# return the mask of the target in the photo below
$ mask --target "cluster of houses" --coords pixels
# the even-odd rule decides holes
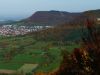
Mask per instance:
[[[0,27],[0,35],[7,36],[13,35],[14,36],[18,35],[22,35],[32,32],[45,29],[48,28],[52,27],[50,26],[25,26],[11,25],[3,25],[1,26]]]

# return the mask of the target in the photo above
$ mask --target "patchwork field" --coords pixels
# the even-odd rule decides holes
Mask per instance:
[[[72,52],[73,49],[77,47],[79,47],[79,45],[72,43],[68,45],[59,45],[53,44],[56,42],[52,41],[44,41],[36,40],[31,36],[19,36],[17,37],[0,37],[0,69],[3,70],[1,69],[6,70],[17,70],[21,68],[24,64],[38,64],[38,67],[34,70],[35,72],[40,71],[42,71],[47,72],[55,69],[59,67],[60,63],[61,59],[62,61],[61,50],[66,50],[70,52]]]

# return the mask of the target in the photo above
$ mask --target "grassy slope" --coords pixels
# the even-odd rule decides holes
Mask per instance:
[[[8,38],[4,37],[0,37],[0,60],[1,58],[0,63],[0,69],[11,69],[16,70],[20,68],[23,64],[28,63],[36,63],[40,65],[36,70],[37,71],[49,71],[58,67],[60,63],[61,57],[60,52],[61,54],[61,48],[63,48],[69,51],[70,53],[73,49],[74,48],[79,47],[79,45],[73,44],[75,45],[63,46],[62,47],[56,46],[52,46],[48,48],[47,48],[50,43],[51,45],[52,41],[51,42],[39,41],[35,40],[32,36],[20,36],[18,37],[10,37]],[[15,51],[14,57],[13,55],[12,58],[9,62],[6,63],[5,60],[3,60],[2,54],[10,51],[13,50]],[[20,51],[21,51],[23,52],[20,53]],[[19,52],[15,52],[17,51],[19,51]],[[49,50],[44,50],[47,49]],[[48,55],[47,57],[45,56]]]

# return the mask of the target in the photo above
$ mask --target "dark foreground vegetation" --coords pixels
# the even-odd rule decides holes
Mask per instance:
[[[54,75],[100,75],[100,30],[96,28],[94,23],[91,21],[87,20],[87,25],[86,23],[87,29],[86,33],[85,31],[83,31],[83,35],[82,40],[83,41],[81,45],[81,48],[75,48],[73,52],[71,54],[67,54],[69,53],[65,51],[61,52],[63,53],[63,60],[61,64],[59,69],[57,69],[59,70],[55,72]]]

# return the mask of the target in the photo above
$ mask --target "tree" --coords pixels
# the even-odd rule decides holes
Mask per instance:
[[[100,28],[96,28],[94,25],[96,24],[91,20],[87,19],[86,22],[87,33],[85,33],[85,36],[84,34],[82,38],[83,44],[82,42],[81,48],[75,48],[73,52],[73,54],[72,52],[69,56],[64,50],[63,55],[63,60],[60,66],[60,67],[57,72],[54,73],[54,75],[100,75],[100,31],[96,29],[98,29]]]

